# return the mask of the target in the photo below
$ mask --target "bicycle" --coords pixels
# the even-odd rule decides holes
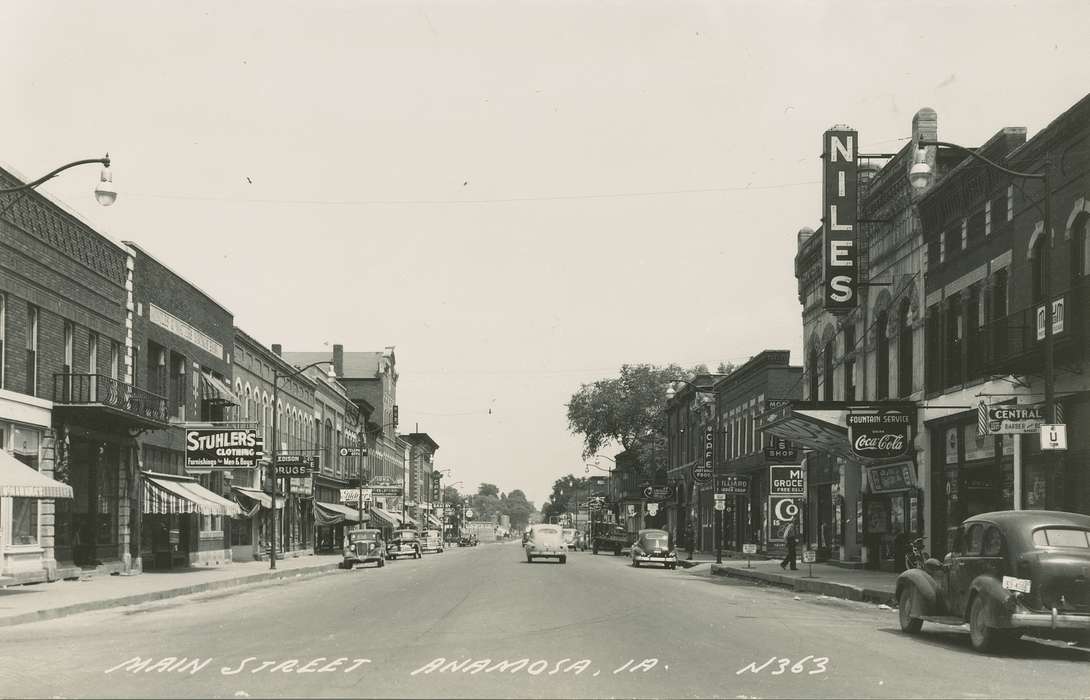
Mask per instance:
[[[924,541],[922,537],[914,539],[911,543],[911,550],[905,556],[905,563],[906,569],[924,569],[924,564],[930,556],[923,548]]]

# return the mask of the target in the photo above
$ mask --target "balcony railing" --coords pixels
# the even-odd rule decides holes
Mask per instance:
[[[55,404],[76,406],[87,405],[96,405],[108,407],[146,420],[161,423],[168,424],[167,403],[166,398],[143,389],[125,383],[104,375],[90,374],[59,373],[53,375],[53,400]]]

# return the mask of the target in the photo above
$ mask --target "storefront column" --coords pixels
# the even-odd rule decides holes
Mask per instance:
[[[1022,443],[1021,436],[1016,435],[1013,441],[1013,481],[1014,499],[1013,510],[1017,511],[1022,510],[1023,496],[1022,497],[1023,480],[1022,457]]]
[[[857,536],[857,532],[862,529],[863,523],[857,520],[859,514],[863,512],[861,506],[862,499],[861,488],[861,470],[859,464],[842,459],[840,463],[841,481],[841,492],[844,497],[844,504],[847,509],[847,522],[844,532],[843,542],[840,548],[840,557],[841,561],[859,560],[861,555],[861,542]]]

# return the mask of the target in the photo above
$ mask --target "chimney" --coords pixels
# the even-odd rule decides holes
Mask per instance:
[[[333,344],[333,358],[334,370],[338,378],[344,378],[343,355],[343,345],[339,344]]]
[[[278,344],[272,344],[271,349],[274,354],[279,357],[282,355],[282,345]]]

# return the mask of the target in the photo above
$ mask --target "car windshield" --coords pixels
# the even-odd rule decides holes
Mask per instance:
[[[536,535],[554,535],[559,534],[560,531],[556,528],[542,527],[543,528],[538,528],[535,532]]]
[[[668,544],[668,538],[664,535],[648,535],[643,538],[645,542],[648,546],[657,547],[666,547]]]
[[[378,538],[377,533],[369,532],[364,532],[362,533],[359,532],[350,534],[350,539],[354,541],[362,541],[375,540]]]
[[[406,531],[402,532],[395,533],[394,538],[396,540],[416,540],[416,532]]]
[[[1077,548],[1090,548],[1090,532],[1085,530],[1070,528],[1041,528],[1033,531],[1033,541],[1036,546],[1047,546]]]

